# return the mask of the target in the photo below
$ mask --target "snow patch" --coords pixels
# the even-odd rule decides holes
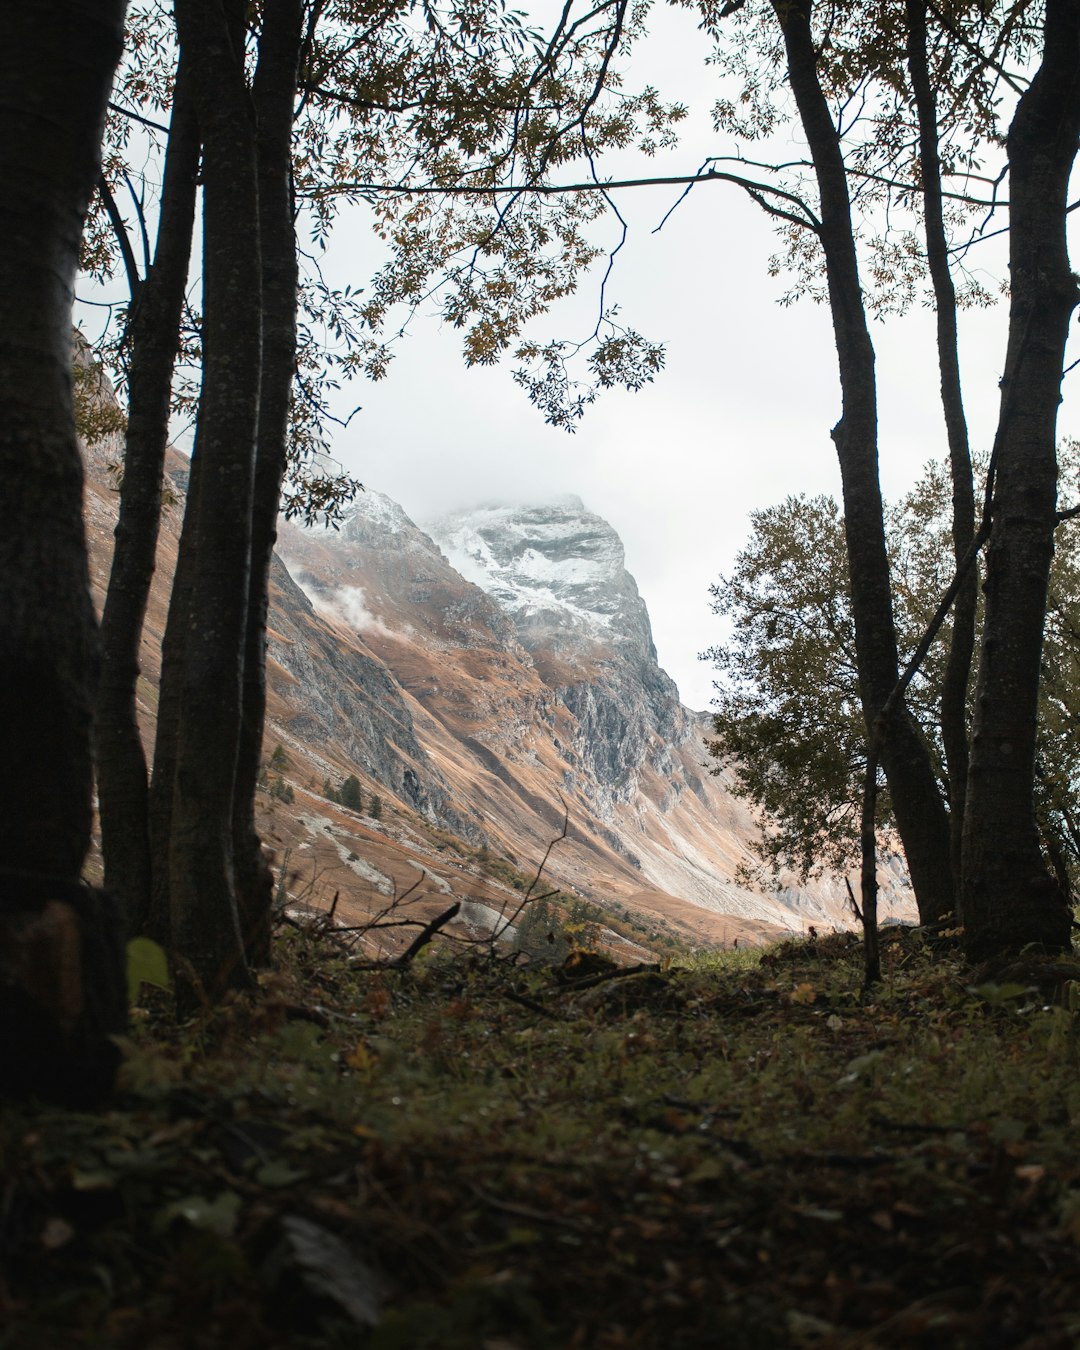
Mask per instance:
[[[597,636],[606,635],[628,599],[624,553],[617,534],[598,517],[592,516],[575,497],[542,509],[488,506],[428,523],[427,528],[459,574],[491,595],[503,608],[521,620],[549,614]]]

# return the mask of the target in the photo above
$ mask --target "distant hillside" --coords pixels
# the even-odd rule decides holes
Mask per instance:
[[[544,883],[635,920],[627,935],[665,931],[690,944],[758,940],[780,931],[848,924],[850,915],[842,882],[828,881],[780,892],[749,888],[734,878],[751,853],[756,824],[722,777],[711,775],[702,744],[708,720],[681,707],[674,684],[657,664],[647,610],[625,565],[622,544],[609,525],[573,498],[534,508],[489,507],[443,519],[422,532],[390,498],[368,491],[359,498],[339,532],[283,526],[272,580],[267,755],[280,743],[284,762],[268,775],[262,798],[265,831],[296,902],[326,907],[337,896],[337,918],[355,923],[404,894],[422,918],[462,899],[461,931],[478,935],[515,907],[519,889],[545,858]],[[179,534],[188,462],[174,454],[168,463],[171,487],[142,654],[140,709],[149,744],[155,715],[161,641]],[[103,598],[116,511],[117,438],[108,436],[88,450],[87,522],[96,598]],[[911,912],[902,876],[883,887],[885,915],[906,918]],[[327,797],[351,774],[360,781],[363,812],[352,811]],[[377,794],[379,820],[369,813]]]

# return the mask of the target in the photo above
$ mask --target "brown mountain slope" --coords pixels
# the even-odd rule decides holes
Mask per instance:
[[[848,922],[842,884],[825,882],[775,895],[737,882],[756,828],[748,811],[704,765],[704,719],[679,708],[673,687],[635,637],[616,628],[602,641],[570,623],[553,639],[543,622],[522,628],[504,606],[453,568],[439,548],[388,499],[367,493],[340,533],[284,527],[271,589],[268,753],[280,743],[288,761],[266,786],[292,789],[293,803],[262,791],[263,826],[294,902],[325,908],[336,901],[336,920],[354,926],[408,894],[408,912],[425,919],[461,900],[460,933],[481,936],[518,908],[515,871],[530,879],[544,858],[543,886],[637,913],[645,929],[660,927],[695,945],[760,939],[780,931]],[[142,652],[139,711],[151,742],[162,637],[179,535],[187,462],[175,454],[169,461],[170,489]],[[116,510],[115,467],[121,454],[115,436],[88,449],[87,521],[95,595],[104,596]],[[366,807],[376,792],[383,807],[378,821],[333,803],[323,792],[352,773],[361,783]],[[906,891],[898,877],[885,893],[892,913],[906,917]]]

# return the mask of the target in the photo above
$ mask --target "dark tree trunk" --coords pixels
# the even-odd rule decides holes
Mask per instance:
[[[1008,349],[1003,382],[991,540],[986,563],[985,610],[963,845],[964,883],[961,912],[968,952],[978,957],[1036,942],[1062,950],[1070,944],[1070,912],[1067,899],[1043,858],[1034,810],[1036,720],[1043,632],[1056,510],[1056,422],[1068,325],[1079,295],[1068,257],[1066,234],[1067,190],[1080,132],[1080,0],[1047,0],[1042,64],[1017,108],[1009,134],[1011,307]]]
[[[77,907],[85,891],[77,883],[90,840],[92,791],[91,727],[98,642],[89,589],[82,507],[83,472],[74,419],[72,363],[72,297],[82,223],[99,171],[101,133],[110,83],[122,47],[123,0],[52,0],[50,4],[8,6],[0,59],[0,493],[6,518],[0,540],[0,705],[6,710],[0,818],[0,1089],[63,1090],[67,1070],[124,1024],[123,986],[115,990],[119,935],[88,901],[85,931]],[[111,1059],[92,1077],[87,1095],[95,1096],[111,1079]],[[98,939],[106,952],[99,963],[89,959]]]
[[[824,251],[843,399],[843,413],[832,433],[841,469],[848,558],[860,693],[868,732],[898,679],[898,660],[878,470],[875,356],[865,317],[852,223],[846,172],[836,130],[819,78],[811,24],[812,0],[772,0],[783,32],[789,67],[789,80],[814,164],[821,201],[820,237]],[[887,724],[881,756],[922,922],[935,922],[954,909],[947,817],[924,740],[902,704]]]
[[[943,215],[937,105],[927,61],[926,0],[907,0],[908,34],[908,66],[917,110],[928,265],[935,295],[941,397],[949,447],[952,496],[952,533],[955,563],[959,568],[968,551],[975,533],[975,504],[973,478],[959,364],[956,302]],[[957,895],[961,885],[961,848],[969,759],[967,697],[974,651],[978,579],[977,566],[971,566],[954,603],[952,631],[940,703],[942,738],[949,786],[951,862]]]
[[[282,0],[266,9],[253,88],[258,124],[259,217],[262,270],[262,366],[253,506],[251,557],[241,725],[235,800],[235,853],[237,898],[248,961],[261,966],[269,963],[273,879],[255,824],[255,800],[264,731],[266,703],[266,627],[270,569],[288,447],[289,409],[296,362],[296,326],[298,271],[291,185],[291,140],[303,15],[303,0]]]
[[[197,542],[202,459],[197,455],[192,459],[185,509],[162,646],[161,667],[152,774],[149,793],[149,831],[152,860],[150,909],[147,926],[147,934],[167,948],[172,944],[171,932],[169,855],[186,638],[190,626],[192,583]]]
[[[101,627],[102,664],[95,723],[99,808],[106,884],[123,902],[131,929],[140,933],[148,928],[152,886],[147,765],[135,712],[140,640],[153,573],[160,520],[164,459],[168,436],[172,382],[190,258],[199,153],[198,131],[185,61],[178,68],[165,164],[154,263],[133,298],[126,338],[129,351],[128,423],[114,555]]]
[[[215,0],[177,0],[176,13],[180,47],[191,64],[198,118],[204,144],[204,353],[202,389],[196,431],[195,458],[201,459],[189,619],[184,645],[169,853],[171,933],[182,991],[216,999],[229,987],[243,987],[249,980],[237,916],[232,837],[249,573],[252,494],[260,376],[260,276],[255,119],[244,76],[243,44],[238,31],[245,6],[231,4],[229,16]]]

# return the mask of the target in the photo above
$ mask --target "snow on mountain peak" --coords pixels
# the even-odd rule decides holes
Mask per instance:
[[[588,511],[577,496],[565,496],[545,505],[528,507],[492,505],[456,512],[424,526],[462,576],[488,592],[514,619],[520,630],[573,629],[603,641],[636,639],[651,647],[648,616],[634,581],[625,568],[624,546],[615,531],[603,518]]]

